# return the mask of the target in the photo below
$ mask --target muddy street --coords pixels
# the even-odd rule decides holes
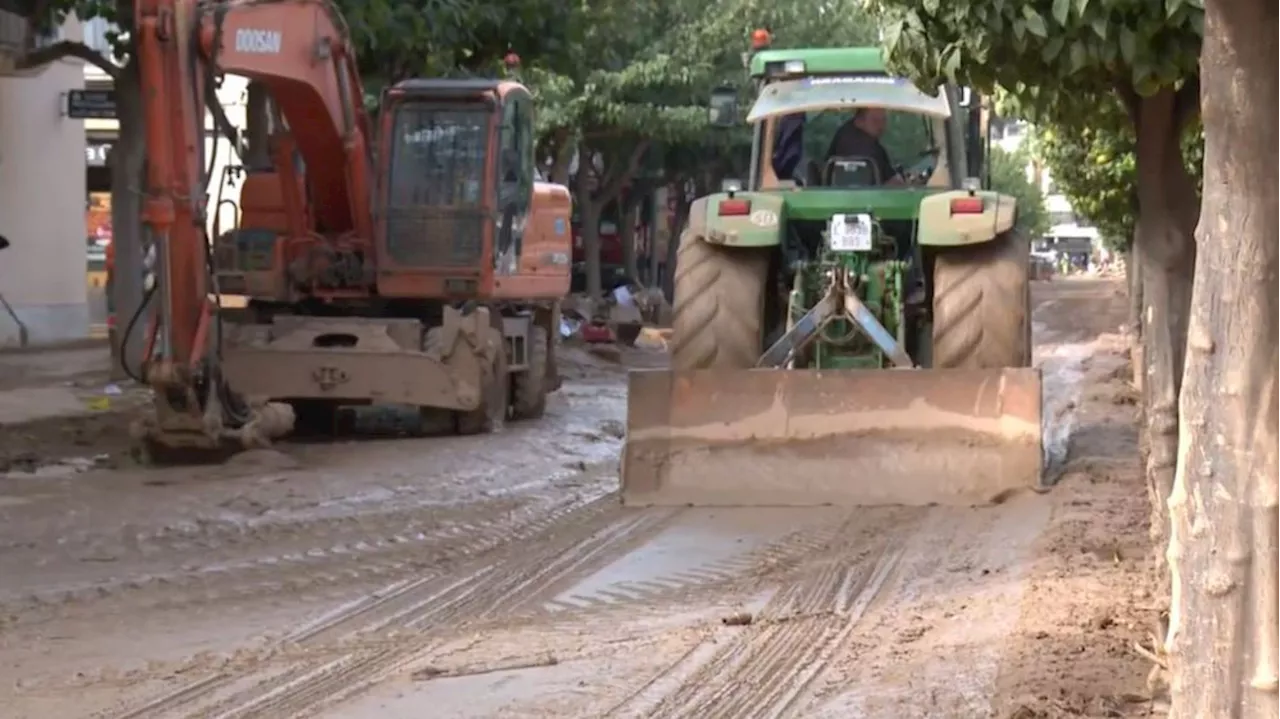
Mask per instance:
[[[1034,330],[1045,387],[1046,443],[1058,485],[1046,494],[1025,493],[990,508],[625,509],[617,501],[617,468],[625,411],[625,367],[660,364],[656,349],[603,358],[574,349],[572,371],[541,422],[509,424],[499,435],[290,444],[244,455],[217,468],[141,470],[119,459],[119,422],[99,414],[95,433],[67,438],[67,417],[41,430],[6,422],[4,433],[25,432],[20,449],[37,457],[0,478],[0,715],[46,719],[90,717],[718,717],[953,717],[1149,716],[1145,660],[1131,648],[1147,640],[1159,612],[1146,578],[1150,553],[1125,339],[1118,334],[1127,309],[1121,281],[1065,280],[1036,284]]]

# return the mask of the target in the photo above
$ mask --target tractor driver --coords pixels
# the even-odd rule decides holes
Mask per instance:
[[[852,118],[840,127],[833,138],[827,154],[828,161],[834,157],[860,157],[869,159],[875,166],[882,185],[901,186],[906,183],[894,168],[887,152],[879,140],[885,129],[887,122],[887,113],[883,108],[863,107],[855,110]]]

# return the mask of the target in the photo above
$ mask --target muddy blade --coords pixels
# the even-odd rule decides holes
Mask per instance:
[[[816,371],[636,371],[630,372],[627,437],[622,460],[622,503],[632,505],[759,506],[926,504],[971,505],[999,502],[1017,489],[1040,489],[1042,472],[1041,379],[1038,368],[992,370]]]

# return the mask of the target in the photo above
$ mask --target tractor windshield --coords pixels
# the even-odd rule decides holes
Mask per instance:
[[[808,186],[866,186],[921,182],[931,172],[941,148],[935,134],[936,122],[951,116],[946,95],[940,91],[936,97],[925,95],[907,81],[883,76],[851,76],[847,77],[817,77],[778,82],[766,86],[748,118],[753,122],[774,118],[771,166],[779,179],[794,179]]]

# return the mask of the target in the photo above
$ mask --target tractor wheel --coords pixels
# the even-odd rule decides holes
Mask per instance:
[[[770,254],[764,250],[717,247],[708,243],[698,236],[686,231],[680,238],[675,271],[671,367],[676,370],[719,369],[742,369],[754,367],[762,352],[762,330]]]
[[[533,323],[529,337],[526,371],[512,375],[512,419],[537,419],[545,413],[548,387],[549,333],[545,327]]]
[[[1029,263],[1029,242],[1017,231],[1010,231],[980,245],[943,251],[937,255],[934,273],[932,366],[936,368],[983,369],[1031,366],[1031,341]]]

